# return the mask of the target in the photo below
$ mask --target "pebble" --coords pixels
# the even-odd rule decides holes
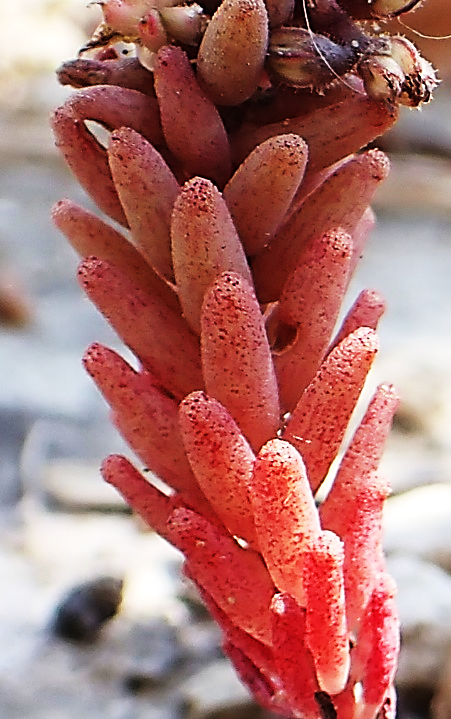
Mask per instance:
[[[32,421],[29,415],[22,407],[0,409],[0,466],[1,473],[0,492],[0,507],[14,506],[19,500],[22,494],[20,471],[20,459],[25,439]]]
[[[135,622],[130,625],[125,641],[125,645],[128,649],[128,656],[124,664],[124,670],[123,684],[125,689],[133,694],[138,694],[160,688],[171,681],[180,667],[191,660],[180,639],[180,626],[174,626],[163,616],[162,616],[146,622]]]
[[[123,580],[112,577],[101,577],[82,584],[72,589],[57,607],[52,624],[52,630],[55,635],[63,639],[85,642],[91,642],[97,639],[105,624],[115,616],[119,609],[122,599]]]
[[[401,553],[431,562],[451,573],[451,483],[448,484],[433,484],[414,489],[391,498],[387,501],[384,516],[384,548],[387,554]]]
[[[417,686],[426,686],[432,693],[437,689],[438,681],[447,656],[448,647],[451,641],[451,576],[435,565],[409,555],[397,554],[388,558],[388,569],[398,585],[397,604],[401,622],[402,647],[397,675],[397,684],[402,688],[411,688]]]
[[[20,459],[21,483],[27,494],[52,507],[64,508],[68,511],[123,511],[128,509],[118,492],[103,480],[100,473],[100,465],[103,458],[111,452],[128,453],[128,448],[116,430],[101,416],[87,420],[72,421],[68,418],[58,420],[52,419],[37,419],[31,426],[24,439]]]
[[[190,677],[181,687],[181,691],[186,707],[186,719],[257,719],[260,711],[257,707],[240,681],[227,659],[219,659],[201,670],[196,674]]]
[[[55,460],[46,464],[43,479],[43,488],[49,501],[59,507],[64,507],[69,511],[130,511],[119,493],[110,485],[105,482],[101,476],[98,463],[77,461],[72,459],[65,460]]]
[[[432,719],[451,719],[451,644],[448,648],[447,657],[441,671],[437,691],[431,703],[431,711]]]

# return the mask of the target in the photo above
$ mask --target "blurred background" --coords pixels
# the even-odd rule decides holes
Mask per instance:
[[[105,454],[127,450],[109,425],[105,406],[81,367],[80,356],[93,339],[117,347],[115,336],[81,294],[75,280],[77,257],[50,223],[51,205],[66,196],[89,207],[90,203],[56,155],[47,116],[69,93],[57,85],[53,72],[63,60],[73,58],[100,18],[99,8],[79,0],[18,0],[0,6],[0,339],[0,560],[2,587],[0,598],[0,717],[7,719],[158,719],[255,719],[265,716],[248,698],[220,653],[218,634],[189,589],[178,580],[179,557],[129,515],[118,496],[101,482],[98,467]],[[419,112],[404,110],[398,127],[379,143],[392,157],[393,173],[375,201],[379,221],[349,294],[352,299],[363,286],[382,291],[389,307],[380,329],[382,351],[366,394],[381,380],[393,381],[401,391],[402,402],[382,467],[395,490],[386,512],[386,545],[391,570],[399,585],[399,606],[403,627],[403,648],[398,678],[401,717],[451,718],[451,54],[451,40],[426,40],[410,35],[436,65],[443,81],[433,103]],[[451,4],[445,0],[426,0],[422,9],[402,19],[420,33],[439,36],[451,34]],[[101,629],[120,604],[118,615]],[[408,32],[396,22],[395,31]]]

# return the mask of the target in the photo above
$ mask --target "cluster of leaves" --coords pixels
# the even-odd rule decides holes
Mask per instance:
[[[91,55],[63,65],[59,78],[80,88],[52,117],[57,143],[71,169],[102,211],[122,227],[121,231],[66,199],[54,207],[54,220],[84,259],[78,271],[82,287],[138,359],[136,369],[109,348],[95,344],[85,353],[84,364],[111,407],[113,420],[139,459],[167,486],[164,492],[123,457],[111,456],[103,464],[103,474],[152,527],[186,555],[185,573],[193,580],[224,633],[224,646],[241,677],[262,704],[284,715],[308,719],[395,716],[393,684],[399,642],[393,583],[386,571],[381,546],[381,515],[389,487],[376,471],[398,398],[392,386],[380,385],[347,448],[342,441],[378,347],[375,329],[385,306],[376,292],[363,291],[349,310],[338,333],[334,330],[345,293],[374,218],[369,203],[388,170],[387,158],[377,150],[357,152],[395,122],[398,103],[417,104],[428,99],[436,77],[430,67],[405,39],[368,35],[358,20],[397,14],[391,2],[315,0],[308,23],[292,1],[226,0],[218,7],[170,6],[127,0],[108,0],[104,5],[105,22],[88,45]],[[318,509],[314,499],[342,453],[330,493]],[[107,148],[101,145],[85,123],[91,119],[111,131]],[[137,57],[123,59],[112,44],[120,38],[137,44]],[[203,20],[191,37],[186,26],[194,14]]]

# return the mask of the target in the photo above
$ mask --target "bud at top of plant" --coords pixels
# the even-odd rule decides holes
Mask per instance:
[[[128,37],[136,37],[138,24],[141,18],[147,14],[151,8],[155,6],[154,2],[147,0],[108,0],[102,7],[103,14],[106,25],[116,32]]]
[[[438,83],[435,71],[431,64],[421,56],[416,47],[406,38],[399,36],[390,39],[390,56],[395,60],[406,77],[402,86],[402,91],[400,97],[400,103],[413,107],[417,107],[422,104],[427,102],[431,99],[433,90],[435,89]]]
[[[353,45],[346,46],[340,45],[321,35],[314,34],[302,28],[294,27],[283,27],[272,33],[268,52],[268,60],[267,64],[271,75],[283,82],[298,87],[316,87],[330,84],[333,80],[351,70],[357,60],[356,51]]]
[[[170,35],[176,37],[181,44],[196,45],[200,40],[203,32],[206,26],[206,18],[200,5],[195,3],[188,6],[169,6],[161,8],[160,13],[163,23]]]
[[[397,16],[408,12],[415,8],[422,0],[375,0],[367,4],[370,4],[372,16],[380,18]]]
[[[363,77],[365,88],[369,95],[375,98],[386,99],[393,101],[395,98],[399,97],[402,91],[402,87],[405,80],[405,76],[397,62],[392,58],[388,56],[372,56],[361,64],[361,73]]]

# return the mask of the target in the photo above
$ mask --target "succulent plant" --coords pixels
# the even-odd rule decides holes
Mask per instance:
[[[381,516],[389,488],[377,469],[398,399],[391,385],[379,386],[350,442],[343,439],[379,345],[375,331],[385,303],[373,290],[361,292],[337,331],[337,320],[352,274],[375,220],[369,203],[388,170],[388,159],[379,150],[361,150],[396,122],[398,104],[416,106],[428,100],[436,83],[434,71],[407,40],[376,34],[368,21],[397,15],[416,3],[319,0],[306,4],[284,0],[228,0],[203,6],[108,0],[103,4],[104,22],[78,58],[59,69],[60,81],[80,88],[52,117],[56,141],[71,169],[102,211],[122,230],[65,199],[54,208],[54,220],[83,258],[79,271],[80,285],[138,359],[135,369],[111,349],[95,344],[88,349],[83,362],[112,409],[112,419],[141,462],[164,483],[164,490],[122,456],[107,457],[101,471],[148,524],[186,555],[185,570],[223,631],[225,651],[259,702],[284,716],[311,719],[369,719],[395,716],[394,678],[399,642],[394,585],[385,568],[381,544]],[[107,148],[102,146],[85,123],[91,119],[111,131]],[[137,54],[123,58],[118,40],[134,44]]]

